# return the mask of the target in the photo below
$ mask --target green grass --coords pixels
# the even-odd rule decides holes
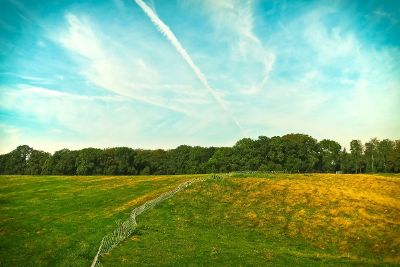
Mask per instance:
[[[294,266],[400,265],[400,175],[262,174],[236,174],[229,177],[196,183],[138,217],[138,227],[133,236],[116,247],[112,252],[100,259],[104,266]],[[0,266],[89,266],[97,250],[102,237],[115,229],[117,221],[126,219],[131,209],[173,188],[180,183],[197,176],[126,177],[68,177],[0,176],[0,211],[1,217]]]
[[[169,190],[191,177],[186,176],[128,177],[95,177],[37,176],[0,176],[0,238],[0,266],[89,266],[97,250],[101,238],[115,228],[118,221],[125,219],[132,208]]]

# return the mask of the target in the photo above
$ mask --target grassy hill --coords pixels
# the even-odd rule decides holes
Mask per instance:
[[[196,184],[138,218],[138,228],[136,234],[116,248],[107,256],[102,259],[103,266],[146,266],[150,265],[185,266],[197,265],[202,266],[263,266],[268,265],[279,266],[339,265],[400,264],[400,177],[386,177],[375,175],[341,175],[309,174],[289,175],[259,175],[259,177],[246,177],[242,175]]]
[[[115,248],[100,260],[104,266],[162,265],[179,266],[197,265],[204,266],[270,265],[274,266],[301,265],[400,265],[400,175],[269,174],[242,175],[237,174],[194,184],[138,217],[138,227],[133,236]],[[185,176],[100,177],[66,177],[0,176],[0,195],[1,230],[0,251],[0,266],[88,266],[96,253],[101,238],[115,228],[118,221],[126,218],[131,209],[194,177]]]

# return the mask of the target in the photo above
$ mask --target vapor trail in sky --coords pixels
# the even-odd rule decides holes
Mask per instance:
[[[244,131],[241,125],[237,119],[233,115],[225,104],[213,88],[209,85],[208,81],[204,75],[200,70],[195,64],[187,52],[183,47],[179,41],[171,30],[158,16],[148,5],[141,0],[135,0],[136,4],[141,8],[150,19],[160,32],[168,39],[178,52],[183,58],[194,72],[197,77],[200,81],[214,98],[224,111],[225,111],[230,115],[234,122],[240,130],[243,136],[244,135]]]

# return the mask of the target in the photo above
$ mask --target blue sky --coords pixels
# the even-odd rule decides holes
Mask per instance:
[[[127,146],[137,148],[172,148],[181,144],[211,146],[233,145],[241,137],[273,136],[296,132],[309,134],[318,139],[327,138],[333,139],[346,146],[353,139],[368,140],[373,137],[400,139],[400,31],[400,1],[265,1],[203,0],[161,1],[156,0],[136,1],[115,0],[103,1],[44,1],[0,0],[0,153],[7,153],[22,143],[51,152],[64,148]]]

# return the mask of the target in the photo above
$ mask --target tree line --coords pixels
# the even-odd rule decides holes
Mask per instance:
[[[95,148],[86,148],[79,150],[62,149],[52,154],[34,149],[26,145],[19,146],[11,152],[0,156],[0,174],[64,175],[139,175],[162,174],[187,174],[210,173],[240,171],[281,171],[293,173],[302,172],[323,172],[332,173],[338,171],[345,173],[400,172],[400,140],[393,141],[388,139],[380,140],[374,138],[364,144],[359,140],[351,140],[349,152],[336,141],[326,139],[319,141],[308,135],[300,134],[286,134],[288,135],[271,137],[261,136],[255,140],[248,138],[240,139],[233,147],[205,147],[181,145],[174,149],[166,150],[160,149],[154,150],[136,149],[121,147],[101,149]]]

